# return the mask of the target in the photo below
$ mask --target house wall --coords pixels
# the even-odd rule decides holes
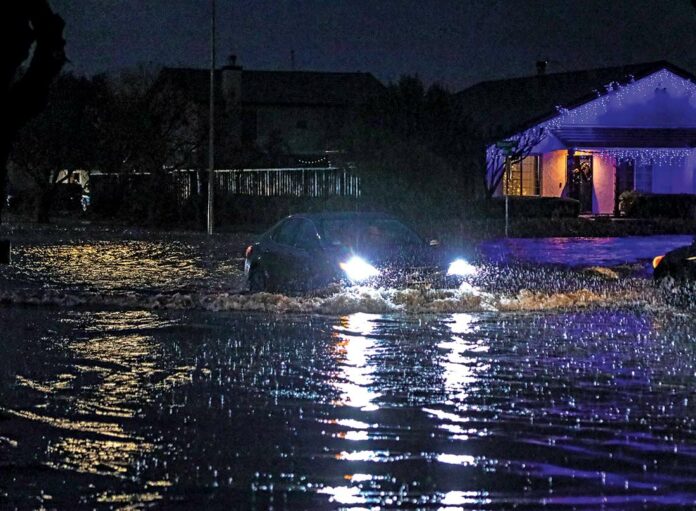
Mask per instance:
[[[615,190],[615,166],[617,161],[612,157],[594,155],[593,160],[593,214],[613,214],[614,210]]]
[[[615,158],[593,155],[593,214],[612,214],[614,210],[615,168]],[[565,149],[544,153],[542,159],[542,195],[558,197],[565,195],[567,176],[567,161],[568,153]],[[577,155],[590,154],[578,150]]]
[[[665,194],[696,193],[696,189],[694,186],[694,163],[695,158],[693,155],[685,161],[680,161],[669,163],[654,163],[652,167],[653,174],[652,181],[653,186],[652,193]]]
[[[566,185],[567,173],[567,150],[557,150],[552,152],[544,153],[542,161],[542,196],[560,197],[562,194]]]
[[[327,149],[326,145],[329,140],[337,138],[346,116],[346,110],[334,107],[308,106],[280,106],[262,106],[256,107],[257,136],[257,143],[262,146],[266,145],[273,136],[279,136],[290,152],[297,154],[319,152]]]

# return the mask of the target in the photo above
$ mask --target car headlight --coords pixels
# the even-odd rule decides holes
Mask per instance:
[[[659,265],[664,258],[664,255],[661,255],[657,256],[653,259],[652,264],[653,268],[656,269],[658,265]]]
[[[447,275],[464,276],[472,275],[476,273],[476,268],[472,265],[463,259],[455,259],[449,266],[447,273]]]
[[[379,275],[379,271],[360,257],[355,256],[345,262],[339,264],[340,268],[344,271],[349,279],[354,282],[360,282]]]

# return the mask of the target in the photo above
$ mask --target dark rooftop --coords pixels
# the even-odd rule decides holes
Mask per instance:
[[[605,92],[605,85],[614,82],[625,84],[652,74],[662,69],[666,69],[685,78],[696,79],[692,74],[665,61],[652,62],[613,67],[577,71],[481,82],[457,94],[464,112],[476,126],[480,126],[490,130],[492,138],[502,138],[519,132],[556,115],[558,106],[571,108],[590,101]]]
[[[384,87],[371,73],[347,73],[296,71],[261,71],[240,69],[242,104],[251,105],[304,105],[327,106],[347,106],[359,104],[384,91]],[[163,68],[161,78],[168,81],[184,92],[195,102],[204,103],[208,102],[210,71],[203,69],[181,68]],[[216,80],[219,87],[222,71],[216,70]]]

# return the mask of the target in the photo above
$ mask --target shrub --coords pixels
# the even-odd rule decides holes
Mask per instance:
[[[578,216],[580,212],[580,205],[579,201],[572,199],[556,197],[539,197],[509,196],[509,216],[517,218],[573,218]],[[489,201],[486,210],[487,216],[495,218],[500,218],[505,216],[505,197],[495,197]]]
[[[62,211],[71,212],[82,211],[82,196],[84,193],[82,186],[76,183],[63,183],[55,186],[55,194],[52,205],[54,211]]]
[[[630,218],[671,218],[696,219],[696,196],[689,194],[648,194],[636,192],[628,192],[621,195],[619,208],[623,215]]]

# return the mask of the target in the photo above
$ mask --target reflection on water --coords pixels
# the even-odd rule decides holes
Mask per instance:
[[[376,353],[376,342],[368,337],[374,329],[373,320],[378,320],[381,316],[359,313],[348,316],[339,317],[339,325],[335,327],[336,350],[339,370],[336,376],[336,388],[342,393],[336,404],[356,407],[366,411],[376,410],[378,407],[372,402],[380,396],[370,389],[373,379],[372,374],[376,368],[370,365],[370,358]],[[353,435],[353,439],[368,437],[365,432],[356,433],[349,430],[346,435]]]
[[[448,509],[538,509],[542,507],[634,509],[696,505],[695,369],[696,327],[691,316],[650,314],[621,309],[534,314],[485,313],[418,316],[355,314],[339,317],[250,315],[197,312],[81,312],[0,308],[7,352],[0,360],[0,507],[146,507],[156,501],[164,507],[297,508],[301,509],[398,507]]]
[[[150,287],[179,287],[204,277],[205,273],[200,264],[200,258],[192,247],[175,242],[161,243],[138,241],[124,241],[122,242],[106,242],[24,247],[19,250],[16,260],[16,265],[25,266],[25,278],[50,278],[57,284],[72,286],[82,284],[102,290],[125,289],[144,289]]]
[[[51,289],[62,290],[80,290],[104,292],[125,292],[129,291],[156,292],[191,289],[202,286],[230,288],[238,285],[241,277],[240,249],[233,243],[226,243],[224,238],[209,242],[195,238],[189,241],[177,239],[146,240],[117,238],[104,240],[59,239],[49,242],[42,240],[16,241],[13,250],[13,266],[0,267],[0,279],[5,280],[8,287],[26,286],[32,284]]]
[[[54,361],[56,373],[40,374],[33,377],[16,376],[17,397],[30,393],[40,403],[29,409],[23,405],[5,409],[5,414],[21,419],[39,431],[46,425],[51,433],[45,448],[43,465],[56,470],[126,479],[132,478],[143,456],[153,454],[154,444],[132,429],[131,420],[137,417],[143,407],[153,402],[156,391],[172,388],[175,384],[189,380],[190,369],[186,367],[171,367],[163,372],[160,361],[160,343],[145,333],[151,330],[159,331],[175,323],[161,320],[147,311],[123,311],[119,312],[95,312],[83,315],[66,314],[56,326],[60,329],[67,327],[71,335],[55,339],[60,347],[59,357]],[[119,493],[99,496],[97,502],[146,502],[160,498],[156,492],[129,495],[125,501]],[[169,486],[169,481],[146,481],[145,487]],[[54,350],[55,346],[47,345],[48,350]]]

